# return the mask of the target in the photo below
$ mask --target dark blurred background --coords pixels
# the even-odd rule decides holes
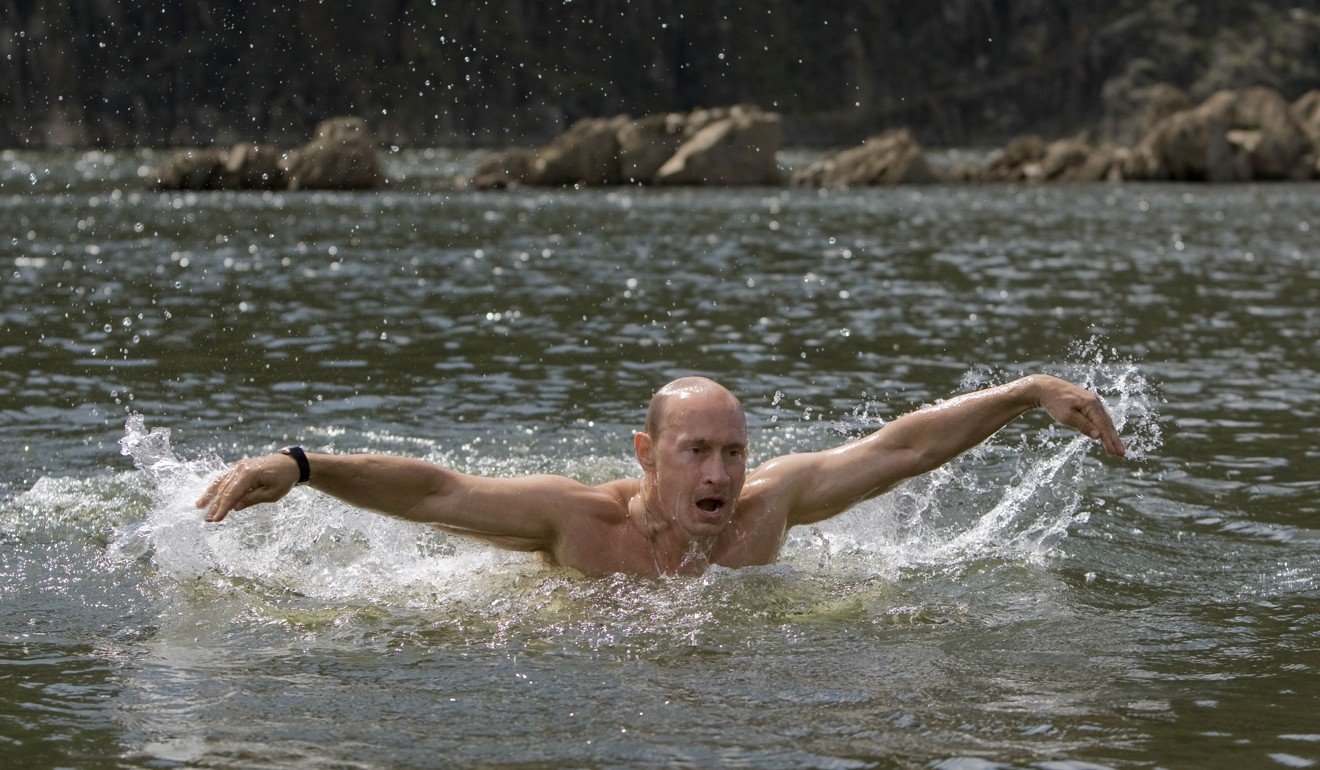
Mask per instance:
[[[545,141],[580,117],[661,112],[748,101],[783,114],[785,145],[842,145],[893,126],[911,126],[920,140],[931,145],[994,143],[1027,131],[1057,136],[1086,131],[1098,139],[1146,86],[1167,81],[1199,100],[1215,90],[1265,84],[1291,100],[1320,85],[1320,3],[1315,0],[981,0],[823,2],[819,0],[493,0],[481,3],[446,0],[187,0],[0,0],[0,147],[171,146],[255,140],[287,145],[307,140],[317,120],[340,114],[362,115],[382,142],[404,146],[484,146]]]

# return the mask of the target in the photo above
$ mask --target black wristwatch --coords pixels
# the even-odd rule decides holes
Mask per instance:
[[[298,466],[299,470],[299,475],[298,484],[304,484],[308,482],[310,478],[310,465],[305,452],[302,447],[294,445],[282,448],[277,452],[289,456],[294,459]]]

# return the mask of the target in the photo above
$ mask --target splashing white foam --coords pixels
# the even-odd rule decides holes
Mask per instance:
[[[1087,491],[1109,471],[1090,455],[1100,452],[1098,443],[1057,425],[1012,442],[994,438],[946,466],[906,483],[889,494],[863,504],[790,543],[793,548],[830,559],[845,557],[849,563],[871,566],[890,576],[908,565],[955,565],[970,559],[990,557],[1040,561],[1050,555],[1071,526],[1087,521],[1091,512],[1086,508]],[[1075,362],[1064,367],[1058,374],[1100,394],[1128,448],[1128,460],[1140,459],[1159,446],[1161,436],[1155,409],[1156,397],[1135,362],[1118,360],[1094,339],[1075,348]],[[985,371],[973,368],[964,380],[966,385],[979,388],[988,384]]]
[[[147,430],[142,415],[130,416],[120,448],[148,478],[152,491],[151,509],[146,519],[119,531],[107,554],[112,561],[146,557],[160,570],[180,583],[209,579],[217,584],[251,582],[278,590],[321,599],[429,605],[441,599],[483,601],[479,594],[497,595],[503,585],[516,577],[525,558],[446,536],[426,528],[350,507],[326,496],[297,489],[280,502],[232,514],[221,524],[207,524],[195,503],[210,482],[226,466],[216,457],[186,462],[173,453],[168,429]]]

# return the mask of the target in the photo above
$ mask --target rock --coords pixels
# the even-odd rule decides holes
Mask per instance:
[[[231,190],[255,189],[272,190],[286,188],[286,179],[280,165],[282,153],[272,145],[263,145],[251,143],[241,143],[235,145],[226,153],[224,162],[217,175],[215,188]]]
[[[308,144],[287,154],[280,165],[287,177],[289,190],[310,189],[353,190],[378,188],[388,181],[380,162],[364,121],[355,117],[342,117],[327,120],[318,125],[315,136]]]
[[[1143,89],[1144,108],[1141,115],[1140,131],[1142,136],[1165,118],[1180,111],[1191,108],[1192,104],[1190,97],[1183,90],[1166,83],[1158,83]]]
[[[612,118],[589,118],[578,121],[566,132],[538,151],[529,181],[534,185],[553,186],[581,184],[591,186],[617,184],[621,181],[619,161],[619,144],[617,138],[618,131],[631,120],[627,115],[622,115]]]
[[[1314,173],[1311,143],[1286,101],[1273,89],[1253,88],[1242,91],[1218,91],[1196,108],[1177,112],[1160,120],[1145,134],[1123,171],[1132,179],[1224,182],[1307,178]]]
[[[781,123],[779,115],[753,108],[739,106],[729,109],[722,118],[717,110],[699,111],[690,115],[684,129],[686,139],[674,154],[657,172],[654,180],[656,184],[685,184],[725,186],[775,184],[782,180],[776,159],[781,139]]]
[[[1093,145],[1080,137],[1066,138],[1047,143],[1040,136],[1031,135],[1018,138],[1009,143],[998,157],[976,175],[971,175],[965,170],[959,170],[957,179],[999,182],[1031,181],[1038,182],[1083,182],[1116,181],[1125,178],[1121,162],[1125,154],[1110,144]]]
[[[970,183],[986,181],[985,168],[975,163],[962,161],[945,164],[940,170],[939,175],[944,181],[952,183]]]
[[[1289,104],[1278,92],[1272,89],[1257,87],[1240,92],[1235,106],[1234,125],[1228,136],[1229,143],[1247,155],[1253,178],[1259,180],[1280,180],[1306,178],[1310,176],[1310,164],[1303,161],[1312,151],[1311,141],[1303,127],[1294,117]],[[1305,175],[1299,173],[1305,167]]]
[[[1040,160],[1025,165],[1022,170],[1026,179],[1039,181],[1080,182],[1097,182],[1121,178],[1121,173],[1115,170],[1114,148],[1105,145],[1093,146],[1078,137],[1058,140],[1049,144]]]
[[[1320,154],[1320,89],[1310,91],[1293,103],[1291,111],[1294,118],[1310,139],[1315,150]]]
[[[776,158],[780,141],[780,117],[749,105],[692,112],[651,115],[635,120],[623,115],[612,118],[591,118],[578,121],[569,130],[538,150],[515,148],[485,159],[472,178],[459,185],[483,188],[516,186],[520,184],[549,186],[639,183],[738,185],[775,183],[780,180]]]
[[[1136,149],[1136,155],[1125,168],[1125,178],[1141,180],[1191,180],[1204,181],[1211,178],[1211,167],[1221,167],[1227,152],[1226,141],[1223,137],[1224,127],[1218,124],[1212,125],[1208,120],[1208,115],[1185,109],[1160,121],[1144,135]]]
[[[1061,139],[1047,145],[1039,160],[1029,162],[1020,168],[1025,179],[1036,181],[1047,180],[1058,180],[1070,171],[1085,164],[1091,154],[1091,146],[1080,139]]]
[[[1133,170],[1137,169],[1138,155],[1132,147],[1113,147],[1111,163],[1108,181],[1123,181],[1142,177],[1133,175]]]
[[[284,154],[271,145],[240,143],[229,149],[214,148],[183,150],[172,154],[158,170],[154,184],[157,189],[216,190],[289,189],[361,189],[377,187],[386,181],[363,121],[358,118],[337,118],[321,123],[312,142],[300,149]]]
[[[190,149],[177,151],[171,154],[157,171],[153,187],[159,190],[206,190],[213,189],[227,161],[228,151],[216,148]]]
[[[536,151],[529,148],[514,147],[486,157],[477,168],[472,178],[461,183],[460,187],[472,187],[480,189],[500,189],[515,188],[529,183],[536,160]]]
[[[630,122],[620,127],[617,134],[619,174],[622,181],[645,184],[653,182],[658,171],[677,150],[683,140],[688,115],[681,113],[651,115]]]
[[[928,163],[923,149],[907,128],[892,130],[867,140],[861,146],[845,150],[815,163],[794,173],[790,182],[795,186],[818,187],[840,187],[927,183],[938,181]]]
[[[1045,156],[1047,145],[1041,137],[1032,135],[1015,138],[1008,144],[1000,155],[984,169],[983,178],[988,181],[1021,181],[1027,178],[1026,165],[1041,161]]]
[[[1292,105],[1291,110],[1294,118],[1311,141],[1312,148],[1310,154],[1312,162],[1309,164],[1312,178],[1320,179],[1320,90],[1312,90],[1305,94]]]
[[[745,114],[759,110],[753,106],[738,105],[732,108],[720,107],[694,110],[685,117],[683,128],[683,135],[687,138],[693,137],[703,129],[717,122],[728,119],[734,109],[739,110],[739,114]]]

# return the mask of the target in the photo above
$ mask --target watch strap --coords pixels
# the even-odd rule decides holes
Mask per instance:
[[[305,452],[302,447],[294,445],[282,448],[277,452],[291,457],[297,463],[299,470],[299,475],[298,484],[306,484],[310,478],[310,465]]]

